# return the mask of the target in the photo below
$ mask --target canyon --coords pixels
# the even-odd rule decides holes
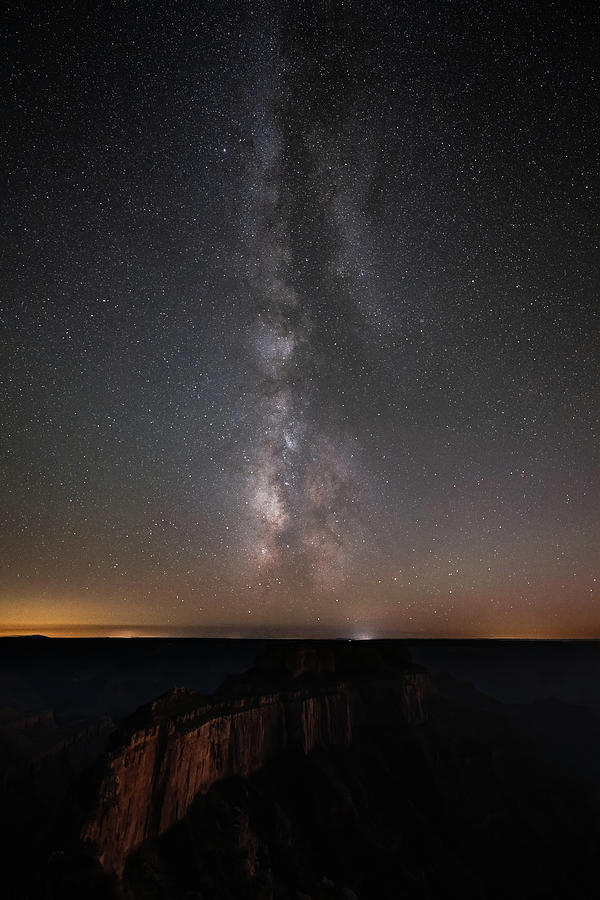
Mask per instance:
[[[293,900],[431,900],[450,895],[479,900],[502,900],[509,895],[554,898],[594,895],[600,832],[597,813],[600,795],[600,728],[595,675],[600,669],[599,645],[575,646],[459,642],[339,641],[118,641],[63,642],[32,640],[5,644],[0,659],[0,734],[3,895],[13,900]]]
[[[206,793],[218,780],[234,776],[247,777],[284,752],[295,749],[306,755],[317,748],[352,744],[355,733],[367,727],[375,695],[387,697],[388,713],[409,722],[423,721],[425,697],[433,686],[425,673],[408,664],[404,654],[389,646],[383,656],[368,654],[358,645],[325,642],[314,645],[286,643],[268,646],[251,672],[227,681],[220,693],[209,699],[187,689],[175,689],[138,711],[118,732],[107,755],[94,813],[82,829],[82,839],[98,848],[100,862],[107,871],[122,875],[127,856],[146,841],[164,833],[185,815],[198,794]],[[365,664],[372,677],[365,680]]]

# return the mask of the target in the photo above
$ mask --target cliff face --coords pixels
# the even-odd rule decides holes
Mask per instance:
[[[122,732],[108,757],[99,792],[96,812],[83,828],[82,837],[98,846],[103,867],[120,875],[128,855],[147,840],[163,833],[184,816],[195,797],[226,776],[248,776],[288,748],[307,753],[319,746],[348,745],[365,718],[365,681],[358,685],[355,678],[341,680],[335,670],[330,648],[324,648],[325,664],[320,670],[311,651],[307,676],[306,655],[302,650],[300,663],[293,655],[282,668],[264,660],[243,680],[232,680],[225,697],[210,700],[179,688],[139,712]],[[383,679],[374,693],[380,696],[392,690],[396,709],[389,712],[413,721],[423,717],[424,675],[406,671],[401,679]],[[270,681],[285,685],[283,690],[255,692],[265,681],[265,670]]]

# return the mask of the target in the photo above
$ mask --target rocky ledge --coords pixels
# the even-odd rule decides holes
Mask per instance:
[[[397,647],[363,647],[353,642],[280,642],[268,645],[251,671],[228,680],[217,694],[210,698],[178,687],[135,713],[116,733],[104,763],[95,811],[84,826],[81,838],[96,845],[104,869],[121,875],[127,856],[144,842],[163,833],[184,816],[197,795],[206,792],[218,780],[235,775],[245,777],[260,769],[265,763],[290,748],[307,753],[319,746],[350,745],[357,730],[368,726],[369,708],[384,701],[389,715],[416,722],[424,718],[424,700],[430,684],[426,675],[411,665]]]

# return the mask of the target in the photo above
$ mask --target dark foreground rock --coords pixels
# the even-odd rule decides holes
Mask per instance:
[[[235,900],[350,900],[412,898],[558,898],[595,896],[599,839],[597,768],[589,765],[600,732],[595,714],[564,704],[506,705],[446,676],[435,680],[411,662],[405,647],[397,642],[279,642],[267,644],[251,671],[228,679],[210,698],[185,689],[172,690],[125,719],[111,735],[106,753],[90,768],[73,767],[62,817],[54,815],[52,841],[46,816],[45,840],[36,844],[35,816],[29,834],[21,822],[21,859],[33,862],[30,867],[5,866],[7,897],[58,900],[84,897],[129,900]],[[29,727],[53,729],[52,717],[43,717]]]

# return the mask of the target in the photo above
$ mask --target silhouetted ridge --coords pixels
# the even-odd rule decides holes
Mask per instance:
[[[410,722],[424,719],[424,699],[430,687],[428,676],[411,667],[406,651],[380,643],[368,647],[356,642],[326,642],[277,642],[265,648],[250,671],[227,680],[223,688],[210,698],[178,687],[145,706],[124,722],[113,739],[100,786],[96,811],[83,828],[83,838],[98,845],[101,862],[108,871],[122,872],[127,855],[144,842],[166,831],[184,816],[196,796],[209,790],[214,783],[229,776],[248,776],[285,751],[294,750],[306,754],[318,747],[349,746],[361,729],[373,727],[368,721],[383,707]]]

